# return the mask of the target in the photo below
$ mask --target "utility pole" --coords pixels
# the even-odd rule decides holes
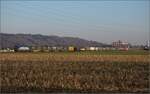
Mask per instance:
[[[1,27],[2,29],[1,23],[2,25],[2,20],[1,22],[2,19],[0,15],[0,50],[1,49],[3,49],[3,35],[1,29],[2,31]],[[0,3],[0,13],[1,15],[1,8],[2,10],[1,5],[1,0]]]
[[[1,15],[0,17],[0,51],[2,48],[2,37],[1,26],[2,22],[1,24]],[[1,13],[1,0],[0,2],[0,15]]]
[[[0,51],[2,48],[2,34],[0,29]],[[1,27],[1,26],[0,25],[0,27]]]
[[[3,35],[0,29],[0,49],[3,49]]]
[[[0,51],[2,48],[2,41],[1,28],[1,15],[0,17]],[[1,13],[1,0],[0,2],[0,15]]]
[[[1,28],[1,15],[0,17],[0,51],[2,48],[2,41]],[[0,2],[0,15],[1,13],[1,0]]]
[[[147,44],[147,46],[150,47],[150,41],[148,39]]]

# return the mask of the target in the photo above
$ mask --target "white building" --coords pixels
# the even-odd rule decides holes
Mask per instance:
[[[20,47],[19,46],[18,51],[30,51],[30,48],[28,47]]]
[[[15,52],[13,49],[7,48],[6,49],[0,50],[0,52]]]

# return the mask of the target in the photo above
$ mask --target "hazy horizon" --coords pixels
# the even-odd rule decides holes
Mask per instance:
[[[67,37],[77,37],[89,40],[91,40],[109,44],[114,41],[120,40],[131,43],[132,44],[146,44],[146,41],[149,40],[150,28],[149,29],[150,22],[149,24],[150,10],[150,1],[145,0],[143,1],[5,1],[1,1],[1,32],[4,33],[8,33],[15,34],[17,33],[32,34],[53,35]]]

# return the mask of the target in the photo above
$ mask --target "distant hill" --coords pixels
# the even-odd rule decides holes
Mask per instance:
[[[79,38],[69,37],[65,37],[53,36],[49,36],[37,34],[33,35],[34,34],[12,34],[0,33],[0,37],[1,43],[0,42],[1,47],[7,48],[5,47],[14,48],[14,46],[18,45],[33,46],[65,46],[63,47],[71,45],[78,47],[96,46],[102,46],[100,47],[107,46],[106,44],[100,43],[95,41],[91,41]]]

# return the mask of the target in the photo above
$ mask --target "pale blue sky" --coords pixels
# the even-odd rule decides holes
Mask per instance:
[[[2,0],[1,3],[1,31],[7,33],[27,33],[48,35],[69,36],[84,38],[85,39],[99,41],[97,42],[111,43],[112,41],[121,40],[136,44],[145,44],[145,43],[149,38],[150,27],[149,29],[150,22],[150,2],[149,0],[145,0],[125,1],[118,1],[120,0],[112,1],[57,1],[41,1],[43,0],[35,1],[24,1],[26,0],[20,1],[16,0],[12,1],[8,1]]]

